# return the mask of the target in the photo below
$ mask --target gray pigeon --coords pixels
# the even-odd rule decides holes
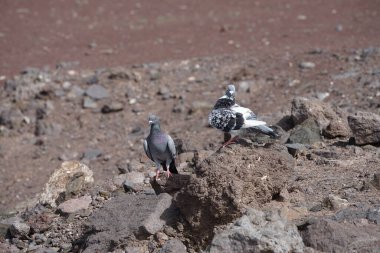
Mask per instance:
[[[150,133],[146,139],[145,139],[143,144],[146,155],[155,163],[157,167],[156,176],[156,180],[159,180],[160,166],[162,166],[164,171],[167,171],[167,177],[170,177],[171,173],[178,174],[175,164],[176,150],[174,142],[172,138],[166,133],[161,131],[160,126],[159,118],[154,115],[150,115],[149,118],[150,129]]]
[[[231,84],[232,85],[228,85],[225,95],[224,95],[218,99],[213,109],[209,115],[209,124],[213,127],[227,133],[230,133],[232,138],[223,144],[223,147],[228,145],[232,143],[237,139],[239,135],[246,133],[252,132],[261,133],[271,136],[273,138],[278,138],[279,136],[274,130],[266,126],[266,122],[258,120],[256,116],[250,109],[243,107],[239,105],[235,102],[235,86]]]

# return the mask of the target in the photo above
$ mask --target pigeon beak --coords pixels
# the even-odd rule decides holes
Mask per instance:
[[[149,121],[149,125],[152,125],[153,123],[153,121]]]

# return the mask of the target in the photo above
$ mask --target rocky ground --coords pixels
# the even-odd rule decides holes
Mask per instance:
[[[380,149],[380,47],[362,49],[334,51],[319,48],[292,55],[282,54],[260,57],[250,54],[203,58],[91,70],[73,70],[69,64],[53,69],[28,68],[12,79],[7,79],[1,92],[0,130],[1,184],[1,247],[4,252],[292,252],[380,252]],[[282,135],[278,141],[262,136],[250,136],[231,146],[219,150],[224,135],[208,126],[207,116],[217,98],[221,96],[229,83],[236,84],[238,103],[251,108]],[[181,174],[156,182],[154,178],[154,166],[144,155],[141,142],[148,132],[147,117],[151,112],[161,116],[161,126],[175,138],[178,154],[177,165]]]

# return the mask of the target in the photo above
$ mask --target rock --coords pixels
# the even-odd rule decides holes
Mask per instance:
[[[89,97],[84,97],[83,102],[83,108],[88,109],[96,109],[98,105],[97,104],[94,100]]]
[[[144,181],[145,177],[143,173],[135,171],[133,171],[126,174],[126,180],[134,184],[142,184]]]
[[[9,228],[9,231],[12,237],[19,238],[26,238],[28,235],[30,231],[30,226],[27,224],[23,222],[19,221],[15,221],[14,224],[13,222]]]
[[[298,143],[288,143],[284,145],[287,147],[289,153],[294,157],[298,156],[298,155],[307,150],[307,147],[305,145]]]
[[[124,194],[124,193],[107,201],[103,207],[95,211],[89,218],[89,227],[94,232],[90,234],[86,242],[87,248],[82,252],[106,252],[114,242],[123,241],[127,238],[134,236],[142,239],[154,234],[160,230],[166,224],[170,225],[177,221],[178,215],[176,208],[172,204],[172,197],[168,194],[163,193],[158,196],[154,195],[136,194]]]
[[[241,83],[240,81],[238,85],[239,89],[239,92],[245,93],[249,93],[250,91],[250,82],[245,81],[241,81]]]
[[[295,225],[288,223],[286,219],[280,216],[279,211],[268,212],[266,213],[253,209],[248,209],[245,215],[244,215],[233,224],[229,226],[223,231],[216,234],[212,240],[210,248],[207,252],[212,253],[251,252],[300,252],[298,253],[304,252],[304,245]]]
[[[380,189],[380,172],[376,172],[374,175],[374,179],[373,179],[372,183],[379,191]]]
[[[62,203],[58,206],[58,211],[63,214],[67,215],[68,214],[77,213],[77,212],[88,208],[92,200],[91,196],[87,195],[86,195],[76,199],[71,199],[66,201]]]
[[[60,203],[68,199],[77,194],[83,189],[89,186],[94,182],[93,173],[87,166],[76,161],[72,161],[68,162],[63,162],[61,165],[50,177],[44,188],[43,192],[39,198],[39,202],[42,204],[46,204],[55,207]]]
[[[143,190],[143,185],[141,184],[136,184],[129,181],[124,181],[123,183],[123,187],[126,192],[130,191],[134,192],[138,192]]]
[[[299,65],[300,68],[303,69],[310,69],[315,68],[316,64],[312,62],[301,62]]]
[[[325,203],[327,206],[328,207],[335,211],[343,209],[349,206],[349,202],[346,200],[332,194],[331,194],[325,199]]]
[[[355,139],[355,144],[359,145],[372,144],[380,144],[380,116],[376,114],[369,112],[359,112],[355,114],[357,115],[352,115],[348,116],[348,123],[352,131],[353,135]]]
[[[51,123],[44,120],[38,120],[36,121],[35,134],[36,136],[40,136],[44,135],[51,136],[57,136],[61,133],[63,128],[61,125],[54,122]]]
[[[223,149],[218,152],[213,154],[199,163],[196,163],[196,176],[191,175],[188,183],[179,192],[174,195],[175,203],[179,208],[184,218],[189,225],[196,236],[195,241],[202,244],[210,240],[215,226],[230,222],[239,217],[244,212],[245,208],[263,204],[272,201],[273,196],[281,191],[284,187],[293,170],[295,164],[293,159],[284,146],[276,144],[273,144],[270,149],[262,147],[250,146],[232,145],[227,149]]]
[[[102,150],[98,148],[94,148],[96,149],[87,149],[83,154],[82,159],[89,160],[87,161],[95,160],[102,155]]]
[[[178,155],[178,161],[181,162],[185,162],[192,163],[194,158],[194,153],[192,152],[185,152]]]
[[[305,245],[320,251],[325,252],[378,252],[380,243],[380,227],[372,224],[366,225],[356,225],[348,223],[338,223],[338,222],[326,219],[320,219],[305,228],[301,233]]]
[[[102,113],[109,113],[118,112],[123,110],[123,104],[119,102],[113,102],[109,105],[104,105],[101,110]]]
[[[315,98],[309,98],[297,97],[292,100],[291,117],[294,125],[298,125],[306,120],[311,118],[317,121],[319,125],[323,131],[323,135],[329,138],[342,137],[346,137],[351,134],[344,113],[335,111],[327,104]]]
[[[313,119],[308,119],[295,127],[291,132],[288,141],[290,143],[308,144],[312,144],[318,142],[320,142],[322,139],[320,135],[320,128],[317,122]]]
[[[173,238],[175,239],[168,240],[163,246],[160,250],[159,253],[186,253],[187,248],[186,247],[179,239]]]
[[[165,100],[170,98],[170,91],[168,87],[164,86],[160,87],[158,92],[156,93],[159,95],[161,95],[162,99]]]
[[[11,129],[15,129],[20,127],[23,121],[24,117],[24,116],[20,110],[16,108],[13,108],[9,109],[5,109],[0,111],[0,125],[6,126],[7,128]]]
[[[86,89],[85,93],[90,97],[97,100],[109,97],[109,93],[103,86],[96,84],[92,85],[91,85]]]

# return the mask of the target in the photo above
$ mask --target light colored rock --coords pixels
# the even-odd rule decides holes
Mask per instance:
[[[289,224],[285,218],[281,217],[279,211],[267,212],[266,213],[253,209],[248,209],[246,214],[244,215],[233,224],[229,226],[223,231],[215,235],[208,251],[210,253],[222,253],[245,252],[274,252],[278,253],[295,252],[304,252],[304,245],[301,237],[295,225]]]
[[[91,196],[87,195],[86,195],[76,199],[71,199],[64,202],[59,205],[58,208],[59,212],[63,213],[64,214],[70,214],[75,213],[81,210],[84,210],[88,208],[92,200]]]
[[[58,206],[56,202],[59,198],[61,194],[64,194],[66,199],[68,199],[73,195],[77,193],[84,188],[88,187],[94,182],[93,173],[87,166],[77,161],[71,161],[67,162],[63,162],[59,168],[52,174],[47,182],[41,195],[39,198],[39,202],[42,204],[46,204],[54,207]],[[61,202],[65,199],[60,200]]]
[[[94,99],[102,99],[108,97],[109,97],[109,93],[103,86],[96,84],[94,85],[90,85],[86,90],[86,94],[90,97]]]
[[[25,237],[29,234],[30,230],[30,226],[27,224],[23,222],[19,221],[16,221],[12,223],[12,224],[9,228],[10,233],[12,237]]]
[[[160,250],[159,253],[186,253],[187,251],[186,247],[180,240],[175,238],[175,239],[168,240],[163,246]]]
[[[332,194],[331,194],[327,197],[326,202],[326,203],[331,209],[336,211],[339,210],[343,209],[349,206],[349,202],[346,200]]]
[[[355,115],[348,116],[348,123],[353,133],[355,139],[355,143],[359,145],[370,144],[380,144],[380,116],[376,114],[369,112],[359,112]]]
[[[144,182],[145,177],[143,173],[135,171],[133,171],[126,174],[126,180],[131,183],[136,184],[143,184]]]

